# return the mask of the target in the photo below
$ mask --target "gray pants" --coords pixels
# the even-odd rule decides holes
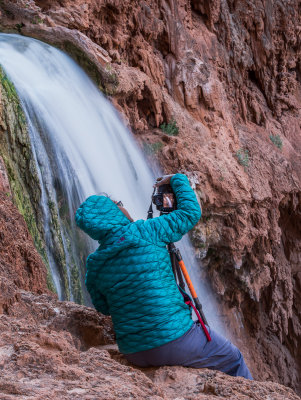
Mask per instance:
[[[140,367],[145,367],[169,365],[178,365],[195,368],[207,368],[221,371],[233,376],[240,376],[252,380],[252,376],[248,369],[240,352],[232,343],[212,329],[208,328],[212,340],[208,342],[206,337],[200,324],[196,322],[189,331],[179,338],[161,346],[153,349],[125,355],[126,359],[133,364]]]

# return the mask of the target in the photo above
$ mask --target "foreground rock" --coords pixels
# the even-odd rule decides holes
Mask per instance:
[[[59,302],[53,296],[45,295],[38,296],[11,286],[15,299],[6,309],[5,314],[0,315],[0,400],[16,399],[21,400],[68,399],[72,400],[79,399],[147,399],[151,400],[168,399],[188,400],[207,399],[292,399],[296,400],[300,399],[292,390],[276,383],[268,382],[253,382],[240,378],[234,378],[215,371],[190,369],[181,367],[167,367],[140,370],[129,366],[116,349],[110,318],[102,316],[92,309],[69,302]]]

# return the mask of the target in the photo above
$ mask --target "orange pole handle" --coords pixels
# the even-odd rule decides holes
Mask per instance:
[[[188,273],[185,265],[183,260],[180,260],[179,263],[181,269],[188,287],[193,298],[194,299],[196,299],[198,297],[195,290],[191,280]]]

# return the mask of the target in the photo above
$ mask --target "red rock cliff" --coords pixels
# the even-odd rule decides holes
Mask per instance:
[[[230,326],[237,336],[244,336],[251,352],[249,360],[256,377],[263,379],[275,379],[300,390],[299,378],[301,366],[300,342],[301,332],[300,306],[301,284],[301,192],[300,75],[300,6],[298,1],[242,0],[191,1],[177,0],[147,1],[127,0],[121,3],[113,0],[99,1],[67,0],[5,1],[1,2],[2,30],[14,27],[23,33],[55,43],[69,51],[80,61],[80,57],[73,48],[82,50],[100,73],[99,83],[122,113],[137,137],[148,151],[155,153],[167,172],[182,170],[192,172],[204,208],[203,219],[193,235],[200,259],[205,266],[213,288],[219,297],[222,313],[229,316]],[[158,127],[164,122],[168,123],[174,117],[180,132],[178,136],[165,135]],[[231,316],[233,308],[245,327],[243,331]],[[91,65],[86,63],[87,68],[92,75]]]
[[[0,235],[0,313],[6,312],[8,306],[13,299],[14,291],[11,291],[11,282],[17,288],[23,289],[38,294],[47,292],[46,275],[46,269],[40,256],[36,250],[32,239],[28,231],[25,221],[13,203],[9,184],[3,162],[0,156],[0,227],[1,225]]]
[[[0,398],[4,400],[29,398],[35,400],[47,399],[52,400],[124,399],[167,400],[184,397],[190,400],[226,398],[236,399],[259,398],[296,400],[300,399],[292,390],[274,382],[256,382],[228,376],[216,371],[191,369],[180,367],[168,367],[140,370],[129,365],[116,350],[110,318],[102,316],[93,309],[69,302],[60,302],[46,289],[46,270],[33,244],[23,218],[11,201],[8,182],[4,169],[0,163],[0,227],[0,367]]]

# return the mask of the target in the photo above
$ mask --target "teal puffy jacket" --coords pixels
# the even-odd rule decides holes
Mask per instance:
[[[100,245],[97,250],[88,256],[87,263],[86,285],[96,310],[107,315],[111,315],[119,348],[122,353],[127,354],[154,348],[176,339],[189,330],[193,323],[189,307],[185,304],[176,284],[173,274],[169,255],[166,244],[177,241],[197,223],[201,216],[201,210],[193,191],[186,176],[182,174],[175,174],[170,181],[177,200],[177,210],[153,219],[130,222],[114,202],[105,196],[90,196],[79,208],[76,213],[76,224],[94,239],[99,241]]]

